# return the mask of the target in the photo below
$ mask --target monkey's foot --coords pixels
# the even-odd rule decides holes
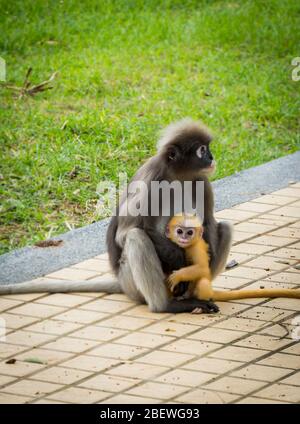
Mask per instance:
[[[190,313],[195,314],[202,314],[203,312],[202,308],[196,308]]]
[[[203,305],[198,306],[193,309],[191,313],[194,314],[199,314],[206,313],[208,314],[215,313],[219,312],[219,308],[214,302],[210,301],[204,301],[198,300],[198,302],[202,303],[203,301]]]
[[[175,299],[170,300],[169,304],[166,309],[166,312],[175,313],[179,313],[190,312],[199,313],[199,312],[204,313],[210,314],[211,313],[215,313],[219,311],[219,307],[210,301],[200,300],[193,298],[188,299],[184,299],[179,301]],[[193,312],[197,310],[198,312]]]

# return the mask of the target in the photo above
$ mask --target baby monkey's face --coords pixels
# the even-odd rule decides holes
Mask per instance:
[[[174,232],[173,237],[175,242],[181,247],[185,248],[193,244],[199,234],[199,230],[198,228],[188,227],[177,226],[174,228]]]

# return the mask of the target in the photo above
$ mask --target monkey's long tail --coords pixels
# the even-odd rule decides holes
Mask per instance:
[[[112,278],[108,278],[107,280],[93,281],[56,281],[47,280],[39,282],[28,282],[13,284],[0,285],[0,295],[11,294],[38,293],[59,293],[82,292],[103,292],[112,294],[113,293],[122,293],[121,287],[116,279]]]
[[[214,290],[213,293],[212,300],[217,301],[235,300],[249,298],[276,298],[280,297],[285,298],[296,298],[300,299],[300,289],[268,289],[246,290],[240,289],[242,290],[218,291]]]

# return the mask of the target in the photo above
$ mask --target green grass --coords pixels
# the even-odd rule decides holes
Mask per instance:
[[[294,0],[236,1],[172,0],[64,1],[19,0],[12,2],[0,0],[2,36],[0,42],[0,55],[7,61],[7,81],[20,85],[29,66],[33,67],[32,81],[38,83],[58,69],[59,75],[52,90],[31,98],[16,100],[8,89],[1,89],[1,122],[0,131],[1,153],[1,210],[0,251],[4,252],[68,230],[69,225],[78,227],[97,219],[95,212],[97,183],[106,179],[116,181],[119,171],[126,171],[130,176],[145,159],[154,153],[158,130],[172,121],[187,116],[202,119],[215,133],[213,150],[218,162],[217,179],[295,151],[299,142],[299,83],[291,80],[291,59],[299,55],[300,4]],[[79,174],[73,179],[68,175],[76,165]]]

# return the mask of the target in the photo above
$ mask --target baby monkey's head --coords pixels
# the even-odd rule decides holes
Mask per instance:
[[[203,232],[202,224],[200,220],[196,215],[192,215],[181,213],[176,215],[172,217],[167,226],[166,232],[166,236],[180,247],[185,248],[189,247],[196,243],[202,236]]]

